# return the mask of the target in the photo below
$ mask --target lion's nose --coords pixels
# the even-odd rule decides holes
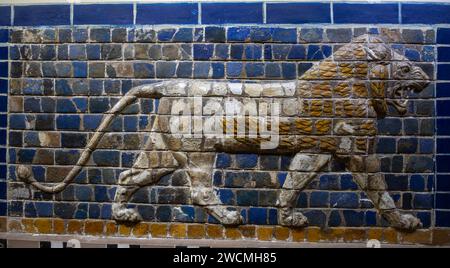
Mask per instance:
[[[413,76],[416,81],[416,82],[419,86],[414,87],[414,91],[417,92],[419,92],[426,88],[430,83],[430,80],[428,75],[419,67],[415,67],[413,71]]]

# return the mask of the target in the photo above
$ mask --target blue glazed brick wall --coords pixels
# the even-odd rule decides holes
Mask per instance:
[[[8,102],[8,48],[9,28],[5,27],[11,25],[11,9],[8,5],[7,7],[0,7],[0,12],[2,15],[0,19],[0,216],[7,216],[7,126],[8,116],[7,112]]]
[[[15,166],[20,163],[32,164],[35,178],[40,181],[53,182],[63,176],[79,157],[81,151],[99,124],[103,113],[133,86],[168,79],[184,78],[230,80],[238,79],[291,80],[301,76],[312,64],[329,56],[338,48],[361,34],[370,33],[383,35],[391,47],[424,69],[429,76],[438,79],[419,95],[412,95],[407,115],[401,118],[391,111],[387,118],[378,122],[379,135],[375,149],[382,158],[382,170],[389,190],[400,209],[417,215],[426,227],[449,227],[450,157],[450,58],[450,27],[435,26],[449,23],[450,5],[436,4],[366,4],[321,2],[317,3],[203,3],[83,5],[18,6],[13,9],[14,21],[10,29],[11,18],[0,18],[0,76],[0,132],[0,216],[6,215],[6,202],[9,217],[51,217],[67,219],[110,219],[112,203],[119,173],[132,165],[143,143],[141,136],[150,124],[158,102],[144,98],[131,107],[113,123],[108,134],[93,155],[89,165],[65,191],[54,196],[35,191],[27,192],[24,185],[15,178]],[[286,177],[286,169],[292,159],[282,156],[268,156],[219,154],[211,181],[218,189],[222,203],[239,208],[248,224],[277,224],[275,202],[276,194]],[[337,162],[311,184],[299,197],[297,205],[314,226],[344,226],[359,227],[386,226],[365,196]],[[215,222],[198,207],[186,205],[187,189],[184,178],[166,177],[155,187],[141,189],[131,201],[146,221]],[[9,98],[9,129],[6,125],[8,94]],[[3,47],[7,46],[9,28],[9,53]],[[0,7],[7,14],[11,7]],[[6,197],[7,180],[10,199]],[[9,172],[6,177],[6,158]]]
[[[450,227],[450,169],[448,168],[450,161],[450,133],[448,125],[450,122],[450,75],[450,28],[439,27],[437,30],[438,60],[437,80],[436,89],[436,129],[437,133],[436,144],[436,185],[435,204],[436,226]]]

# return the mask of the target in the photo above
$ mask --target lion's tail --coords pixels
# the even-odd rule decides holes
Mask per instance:
[[[113,106],[110,110],[105,113],[99,126],[93,136],[89,141],[77,163],[73,167],[65,178],[59,183],[55,185],[49,186],[44,185],[37,181],[32,175],[30,167],[22,165],[18,166],[16,173],[19,179],[30,184],[41,191],[48,193],[57,193],[63,191],[77,176],[88,161],[92,153],[96,148],[107,129],[116,116],[122,112],[127,107],[139,98],[159,98],[165,95],[166,89],[164,82],[140,86],[133,88],[121,98],[119,102]]]

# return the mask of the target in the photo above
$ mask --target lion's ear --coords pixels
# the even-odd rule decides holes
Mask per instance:
[[[385,117],[387,113],[387,109],[388,109],[386,101],[382,99],[373,99],[372,102],[372,106],[373,106],[378,118],[383,118]]]
[[[365,50],[367,56],[367,60],[372,61],[383,61],[390,60],[390,51],[387,47],[387,46],[382,43],[369,43],[364,46],[364,50]]]

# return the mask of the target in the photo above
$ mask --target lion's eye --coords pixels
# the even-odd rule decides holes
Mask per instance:
[[[406,65],[401,67],[401,71],[404,73],[410,72],[410,67]]]

